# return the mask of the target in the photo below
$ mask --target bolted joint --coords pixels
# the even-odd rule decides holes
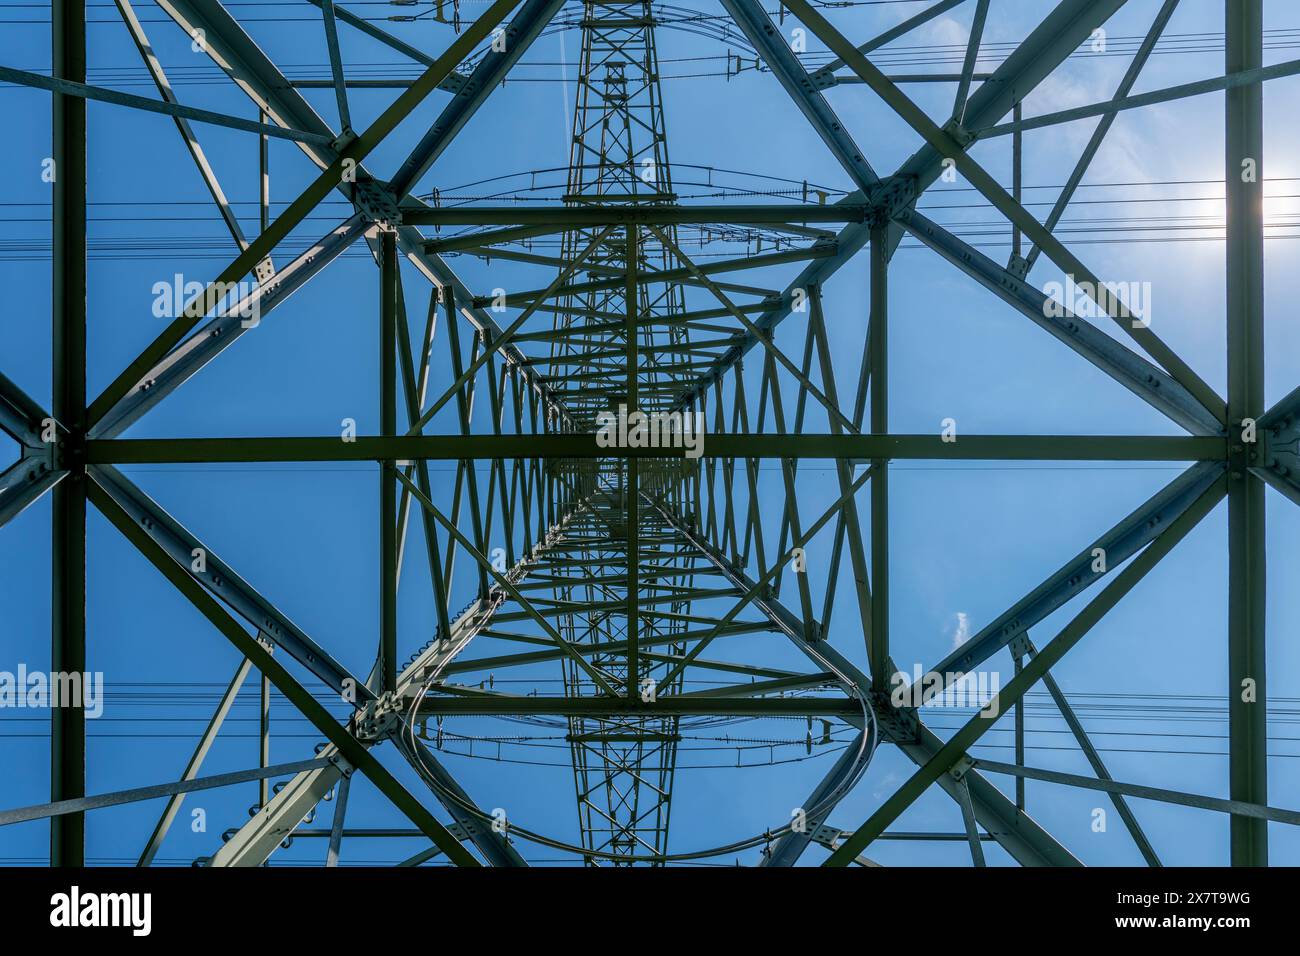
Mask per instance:
[[[64,470],[74,472],[83,472],[86,464],[86,446],[84,433],[60,430],[57,442],[51,443],[50,450],[53,460],[53,467],[57,470]]]
[[[1300,489],[1300,421],[1290,415],[1285,415],[1265,426],[1261,424],[1257,428],[1256,442],[1252,444],[1238,442],[1229,444],[1229,463],[1231,472],[1236,473],[1240,467],[1251,467],[1271,473],[1272,479],[1284,486]]]
[[[402,225],[402,213],[387,184],[358,172],[356,182],[352,184],[351,198],[356,209],[369,219],[383,226],[393,228]]]
[[[949,775],[956,781],[961,781],[968,771],[973,768],[975,761],[969,755],[963,754],[952,767],[948,771]]]
[[[338,137],[335,138],[330,144],[330,148],[337,153],[343,153],[358,137],[357,133],[350,127],[345,127]]]
[[[882,738],[897,743],[915,743],[921,739],[918,716],[915,708],[906,706],[895,706],[889,691],[869,690],[867,694],[875,714]]]
[[[871,197],[871,205],[866,217],[867,223],[874,228],[880,228],[889,225],[897,213],[912,204],[917,199],[916,180],[910,176],[894,176],[882,181]]]
[[[369,701],[363,709],[353,717],[353,734],[359,740],[365,742],[377,742],[387,738],[401,726],[405,709],[403,700],[391,692],[386,692],[375,700]]]
[[[1227,464],[1230,477],[1234,480],[1242,479],[1254,465],[1263,463],[1260,458],[1260,443],[1258,439],[1254,442],[1246,442],[1241,438],[1244,423],[1235,422],[1230,427],[1227,450]]]
[[[1030,656],[1032,646],[1027,632],[1021,631],[1009,642],[1009,650],[1013,657],[1019,659]]]
[[[967,130],[956,119],[949,119],[942,128],[943,132],[947,134],[955,143],[964,149],[972,143],[975,138],[974,134]]]

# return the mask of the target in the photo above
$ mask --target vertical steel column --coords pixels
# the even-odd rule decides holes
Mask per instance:
[[[1023,166],[1023,133],[1018,128],[1012,135],[1012,195],[1017,204],[1022,203],[1023,184],[1022,180]],[[1019,227],[1013,223],[1012,232],[1012,270],[1018,274],[1027,274],[1027,268],[1021,265],[1022,259],[1022,233]],[[1022,104],[1016,101],[1013,112],[1013,120],[1018,124],[1022,118]]]
[[[1017,129],[1012,135],[1012,196],[1016,203],[1023,203],[1023,133]],[[1017,701],[1014,710],[1014,749],[1016,766],[1024,766],[1025,752],[1025,717],[1023,701]],[[1026,276],[1030,265],[1022,254],[1022,233],[1018,225],[1012,224],[1012,253],[1008,268],[1017,275]],[[1015,807],[1022,812],[1026,809],[1026,786],[1024,777],[1017,776],[1014,781],[1015,791]],[[1018,675],[1023,668],[1023,655],[1020,648],[1013,644],[1013,674]],[[1017,100],[1013,112],[1013,120],[1018,123],[1022,118],[1022,104]]]
[[[395,692],[397,683],[397,627],[396,604],[397,574],[397,477],[395,460],[386,460],[380,463],[380,543],[381,575],[380,656],[382,660],[382,689],[387,692]],[[398,266],[395,231],[386,228],[381,234],[381,293],[380,376],[381,434],[387,437],[396,436],[396,346]]]
[[[636,697],[638,691],[639,651],[639,616],[638,612],[639,584],[639,461],[634,457],[629,457],[626,462],[627,474],[627,563],[628,567],[627,594],[627,691],[629,699]],[[638,354],[638,330],[637,325],[639,306],[638,277],[639,254],[637,225],[629,224],[626,231],[626,344],[628,416],[639,409]]]
[[[259,767],[264,768],[270,766],[270,728],[271,706],[271,686],[268,677],[262,676],[259,700]],[[259,780],[258,807],[265,807],[270,800],[270,778]]]
[[[260,227],[259,234],[268,228],[270,219],[269,210],[270,202],[269,179],[269,138],[262,134],[259,138],[259,219]],[[259,111],[259,122],[266,124],[270,121],[265,112]]]
[[[86,483],[84,461],[84,438],[87,425],[86,398],[86,110],[83,98],[55,93],[52,99],[53,169],[52,250],[53,415],[60,424],[59,465],[70,472],[53,490],[51,594],[51,671],[85,673]],[[85,797],[85,730],[83,701],[54,701],[51,710],[51,801]],[[56,77],[82,83],[86,80],[85,0],[51,0],[52,72]],[[56,866],[84,866],[84,813],[70,813],[51,818],[50,863]]]
[[[259,138],[259,234],[266,231],[270,220],[269,164],[269,138],[263,134]],[[271,682],[264,673],[260,679],[259,766],[264,768],[270,765],[270,732]],[[263,778],[258,785],[258,807],[266,807],[270,798],[270,778]],[[264,112],[259,111],[259,121],[265,124],[269,120]]]
[[[1025,719],[1023,701],[1018,701],[1014,708],[1014,747],[1015,763],[1017,767],[1023,767],[1025,763]],[[1017,810],[1024,812],[1026,806],[1025,779],[1018,775],[1015,779],[1015,803]],[[1018,676],[1023,669],[1023,661],[1024,657],[1019,648],[1013,645],[1013,676]]]
[[[869,668],[873,688],[880,693],[888,689],[889,683],[889,599],[888,568],[889,543],[888,492],[888,463],[886,459],[874,459],[872,463],[871,490],[871,564],[872,586],[871,631],[868,644]],[[889,256],[888,225],[872,228],[870,243],[870,424],[873,435],[888,434],[887,323],[888,296],[887,277]]]
[[[1248,471],[1257,455],[1257,445],[1243,441],[1243,421],[1263,414],[1263,87],[1257,83],[1226,91],[1226,241],[1228,425],[1231,469],[1228,498],[1229,596],[1229,687],[1230,799],[1261,805],[1267,804],[1267,734],[1265,660],[1265,499],[1263,482]],[[1262,66],[1262,0],[1227,0],[1225,6],[1226,72],[1231,73]],[[1267,866],[1267,821],[1235,815],[1231,819],[1231,862],[1239,866]]]
[[[345,822],[351,776],[344,776],[340,781],[335,791],[335,804],[333,818],[330,832],[325,867],[337,867],[340,854],[341,841]]]

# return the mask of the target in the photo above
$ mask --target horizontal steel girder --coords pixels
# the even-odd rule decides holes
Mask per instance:
[[[329,437],[92,440],[87,443],[87,461],[92,464],[201,463],[240,462],[506,459],[613,459],[634,457],[680,460],[687,456],[682,448],[604,448],[597,445],[595,434],[564,433],[541,435],[418,435],[388,437],[366,436],[347,441]],[[1228,456],[1224,438],[1204,436],[1094,436],[972,435],[945,442],[939,435],[704,434],[700,449],[702,458],[777,458],[844,459],[863,462],[873,459],[915,460],[1126,461],[1222,461]]]
[[[649,702],[627,697],[517,697],[498,695],[477,695],[470,697],[426,697],[419,706],[419,713],[433,715],[539,715],[653,718],[696,715],[791,716],[862,717],[862,706],[849,698],[805,697],[752,698],[720,696],[671,695]]]
[[[495,207],[485,206],[427,207],[416,209],[402,208],[402,224],[419,226],[486,225],[550,225],[566,228],[580,228],[605,225],[636,224],[648,225],[709,224],[849,223],[866,221],[870,206],[860,201],[831,204],[787,203],[744,205],[651,206],[643,205],[611,206]]]

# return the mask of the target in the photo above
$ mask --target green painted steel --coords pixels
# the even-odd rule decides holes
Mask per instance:
[[[675,188],[656,40],[666,10],[645,0],[584,1],[576,20],[555,0],[494,0],[441,51],[423,52],[329,0],[318,0],[340,125],[350,125],[349,78],[339,31],[357,30],[420,63],[421,71],[360,135],[328,125],[237,22],[216,0],[158,0],[171,21],[210,36],[205,51],[249,97],[261,121],[179,106],[128,2],[117,4],[164,100],[151,101],[86,85],[85,3],[53,0],[51,77],[0,69],[0,77],[51,91],[53,110],[53,408],[47,413],[0,374],[0,426],[21,444],[22,461],[0,475],[0,525],[53,488],[51,661],[56,670],[86,669],[86,500],[245,657],[178,780],[85,798],[86,725],[79,710],[56,707],[51,725],[51,803],[10,812],[12,820],[50,818],[50,863],[83,864],[86,811],[151,796],[172,797],[139,860],[155,860],[185,791],[258,782],[259,805],[210,859],[216,865],[262,865],[291,834],[329,837],[326,865],[338,865],[354,836],[426,837],[433,847],[403,861],[524,866],[526,844],[593,865],[663,865],[761,850],[764,863],[791,866],[810,847],[831,865],[872,864],[860,854],[878,839],[964,840],[979,867],[992,840],[1021,864],[1075,866],[1081,861],[1026,813],[1026,779],[1109,793],[1139,854],[1153,867],[1162,859],[1124,798],[1151,799],[1229,815],[1233,865],[1268,864],[1268,822],[1296,825],[1300,814],[1267,803],[1265,482],[1297,502],[1298,389],[1271,410],[1264,405],[1263,83],[1299,70],[1298,61],[1263,66],[1263,0],[1227,0],[1223,76],[1132,95],[1179,1],[1163,0],[1111,100],[1024,119],[1020,103],[1120,8],[1123,0],[1060,0],[990,74],[976,73],[982,33],[998,6],[977,0],[952,103],[934,120],[867,56],[962,3],[940,0],[865,43],[848,37],[810,0],[785,0],[775,22],[756,0],[723,0],[734,25],[857,189],[835,203],[806,183],[778,198],[683,204]],[[202,342],[228,332],[192,309],[174,320],[88,406],[86,390],[86,99],[170,114],[240,250],[216,275],[227,284],[269,268],[278,246],[337,189],[356,211],[319,245],[326,263],[364,234],[380,269],[378,434],[216,438],[115,437],[224,350]],[[970,751],[993,724],[976,716],[943,741],[924,725],[922,708],[892,701],[891,586],[890,470],[897,462],[1185,462],[1191,467],[1099,538],[1117,560],[1092,566],[1093,542],[937,666],[966,673],[1007,649],[1016,671],[996,702],[1015,711],[1014,764],[972,759]],[[1224,398],[1106,288],[1054,231],[1118,113],[1218,90],[1225,91],[1227,394]],[[1229,800],[1114,780],[1050,670],[1224,498],[1227,502]],[[1187,432],[1170,435],[899,434],[890,432],[890,260],[904,229]],[[375,658],[357,677],[216,556],[187,565],[195,538],[111,465],[375,462],[379,516]],[[567,170],[555,193],[529,205],[496,200],[449,204],[419,193],[425,174],[557,15],[582,33]],[[670,824],[682,744],[711,720],[807,721],[807,755],[844,729],[851,738],[808,800],[812,834],[777,820],[767,833],[719,847],[679,847]],[[497,718],[558,728],[572,773],[580,842],[572,845],[485,812],[439,760],[455,727]],[[950,165],[1013,230],[1013,255],[1005,268],[917,212],[916,202]],[[1022,204],[1023,137],[1036,129],[1091,116],[1103,117],[1045,223]],[[246,241],[188,119],[259,137],[261,234]],[[820,92],[843,82],[883,102],[924,144],[891,175],[880,175]],[[240,685],[255,666],[263,683],[260,768],[198,777]],[[1043,681],[1096,779],[1025,766],[1024,693]],[[868,817],[842,830],[828,821],[881,744],[897,747],[919,769]],[[846,263],[866,259],[855,380],[845,380],[821,293]],[[1096,303],[1133,346],[1071,314],[1051,322],[1028,275],[1040,256],[1094,289]],[[269,766],[268,699],[272,684],[327,738],[319,759]],[[387,183],[360,166],[436,89],[453,94]],[[289,140],[316,166],[315,178],[272,220],[267,179],[267,136]],[[531,289],[470,289],[442,258],[454,254],[548,269]],[[417,828],[348,826],[347,782],[355,767]],[[923,795],[936,789],[955,801],[962,832],[924,835],[886,829]],[[976,141],[1012,134],[1010,192],[970,155]],[[400,587],[430,588],[429,636],[399,628]],[[784,39],[787,10],[832,54],[812,73]],[[333,715],[287,668],[286,655],[345,698],[346,723]],[[1039,651],[1028,630],[1085,593],[1091,600]],[[815,502],[801,497],[800,468],[828,461],[834,489]],[[391,745],[430,793],[413,794],[375,755]],[[771,641],[798,650],[803,669],[756,662]],[[328,831],[299,829],[331,791],[340,800]],[[557,675],[549,692],[515,693],[510,682],[542,670]],[[321,271],[311,256],[284,269],[289,292]],[[803,561],[813,541],[831,548],[815,582]],[[1015,777],[1014,803],[979,771]],[[402,264],[426,289],[408,305]],[[420,527],[425,548],[412,567],[408,530]],[[503,642],[497,653],[463,653],[482,640]],[[862,671],[844,651],[846,632],[866,662]],[[47,416],[59,425],[54,447],[40,436]],[[450,595],[474,594],[458,614]],[[425,796],[453,817],[439,823]],[[292,776],[272,795],[270,776]]]

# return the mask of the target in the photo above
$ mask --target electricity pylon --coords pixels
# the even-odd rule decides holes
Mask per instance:
[[[684,645],[671,639],[684,633],[690,605],[691,563],[679,560],[682,542],[668,525],[640,512],[639,501],[647,468],[630,459],[600,462],[601,490],[584,521],[585,548],[575,556],[587,566],[623,572],[612,581],[564,588],[562,599],[592,609],[565,615],[568,639],[592,637],[620,649],[593,657],[591,662],[628,694],[650,699],[682,690],[682,674],[660,687],[670,665],[640,651],[649,638],[668,638],[668,656],[681,655]],[[651,3],[585,3],[565,204],[574,207],[619,204],[626,208],[674,203]],[[624,405],[627,412],[664,410],[673,399],[685,330],[671,321],[685,310],[680,286],[639,283],[572,295],[562,300],[556,314],[550,377],[578,424],[595,429],[599,414]],[[569,730],[580,824],[586,848],[629,857],[661,856],[666,846],[678,731],[678,720],[571,718]],[[596,244],[582,266],[589,274],[644,275],[667,268],[668,252],[633,224],[614,231],[604,227],[565,231],[561,258],[571,263],[592,243]],[[573,661],[565,664],[566,693],[587,696],[595,689]],[[626,322],[613,327],[599,316],[626,315]]]
[[[817,843],[827,864],[872,863],[863,853],[926,793],[955,812],[975,866],[991,840],[1021,865],[1077,865],[1079,851],[1028,814],[1025,780],[1105,793],[1146,862],[1161,860],[1128,801],[1153,800],[1227,816],[1234,865],[1268,863],[1268,824],[1300,821],[1268,800],[1264,486],[1300,503],[1300,389],[1268,408],[1263,399],[1263,83],[1300,72],[1295,61],[1264,67],[1262,0],[1225,3],[1225,72],[1204,81],[1130,95],[1178,4],[1162,2],[1112,98],[1026,120],[1020,103],[1101,31],[1123,0],[1059,0],[988,73],[978,71],[988,0],[966,0],[972,27],[960,72],[899,78],[881,72],[869,55],[959,4],[937,2],[877,36],[850,39],[808,0],[784,0],[776,20],[755,0],[722,0],[728,23],[688,15],[692,29],[749,49],[770,75],[769,94],[788,96],[845,178],[840,201],[677,201],[659,86],[654,27],[673,11],[643,2],[582,2],[575,21],[559,0],[494,0],[432,56],[327,0],[319,2],[338,122],[326,121],[219,1],[157,0],[167,19],[248,98],[261,121],[181,105],[130,0],[115,0],[160,98],[110,91],[87,82],[85,2],[52,2],[52,76],[3,68],[3,79],[53,94],[53,390],[44,404],[0,376],[0,425],[20,447],[20,459],[0,475],[0,526],[52,491],[52,668],[80,672],[87,662],[87,506],[93,507],[242,657],[191,757],[165,784],[87,795],[85,714],[59,707],[51,720],[51,801],[0,811],[0,826],[51,819],[51,863],[83,863],[87,815],[101,807],[168,797],[139,861],[155,861],[187,793],[258,784],[258,802],[206,859],[213,865],[261,865],[295,837],[327,836],[326,865],[336,864],[351,835],[417,838],[425,847],[403,861],[522,866],[537,845],[595,864],[683,862],[750,852],[761,865],[792,865]],[[902,460],[1173,461],[1186,467],[929,669],[943,678],[1005,663],[1015,672],[995,701],[1015,736],[1014,763],[972,752],[997,721],[975,714],[943,740],[926,725],[924,701],[893,699],[898,644],[890,636],[890,462]],[[1118,113],[1225,90],[1227,390],[1221,396],[1053,232]],[[1226,501],[1228,799],[1114,779],[1051,673],[1069,651],[1220,503]],[[1178,435],[897,434],[890,430],[888,346],[891,260],[905,234],[1177,426]],[[130,465],[201,462],[370,462],[378,479],[375,657],[353,672],[332,636],[310,635],[124,472]],[[86,99],[171,117],[234,242],[208,292],[253,280],[243,300],[223,311],[220,298],[180,311],[93,399],[87,391]],[[373,434],[133,440],[123,433],[247,334],[250,308],[262,322],[362,238],[377,264],[378,428]],[[582,59],[567,180],[561,201],[538,204],[441,203],[419,191],[431,169],[551,22],[583,29]],[[838,742],[840,757],[764,831],[709,847],[668,845],[668,819],[683,743],[707,719],[806,720],[808,747]],[[531,829],[527,791],[470,794],[444,762],[448,722],[504,716],[564,724],[577,789],[580,845]],[[273,219],[263,187],[259,234],[248,239],[199,143],[205,124],[293,144],[312,165],[309,185]],[[320,748],[271,765],[264,720],[257,767],[205,776],[202,763],[254,668],[321,734]],[[358,29],[418,64],[418,74],[364,131],[353,131],[339,25]],[[1046,222],[1030,214],[1018,193],[1022,139],[1089,116],[1101,118]],[[959,175],[1015,236],[1005,267],[920,211],[917,200],[943,175]],[[823,95],[840,84],[893,112],[920,144],[892,174],[880,175]],[[1051,695],[1092,775],[1033,767],[1025,758],[1024,695],[1040,681]],[[917,769],[863,820],[829,822],[882,743],[898,749]],[[849,261],[866,261],[869,280],[851,324],[852,355],[832,353],[821,291]],[[404,161],[377,177],[375,150],[436,91],[450,95]],[[427,568],[432,610],[421,634],[399,633],[398,590],[403,562]],[[1043,257],[1088,289],[1090,315],[1052,308],[1028,277]],[[363,829],[347,795],[359,774],[410,826]],[[488,271],[467,280],[451,267],[458,257],[543,269],[536,289],[515,273],[499,295]],[[972,145],[1010,137],[1014,183],[1009,193],[971,153]],[[493,678],[548,667],[563,693],[506,693]],[[951,84],[954,108],[934,118],[903,90],[906,82]],[[791,16],[824,47],[816,67],[786,40]],[[349,209],[324,235],[302,233],[329,198]],[[805,495],[809,460],[830,462],[830,492]],[[649,442],[632,416],[669,422],[668,442]],[[1086,594],[1089,602],[1046,640],[1047,621]],[[376,755],[396,753],[420,780],[413,788]],[[698,414],[709,430],[695,456],[684,433]],[[760,652],[773,639],[797,663],[778,666]],[[720,255],[704,258],[701,233],[725,236]],[[414,287],[428,292],[427,318],[413,323]],[[335,812],[324,834],[310,825],[325,799]],[[992,774],[1016,781],[1014,797],[989,781]],[[601,432],[621,408],[618,442]],[[448,461],[450,478],[434,481],[433,461]],[[806,559],[816,547],[823,559],[814,581]]]

